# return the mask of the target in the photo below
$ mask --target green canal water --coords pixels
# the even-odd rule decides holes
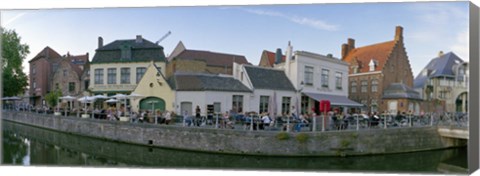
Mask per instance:
[[[2,121],[2,165],[49,166],[128,167],[141,168],[174,168],[207,169],[248,170],[299,171],[379,172],[406,173],[455,173],[466,174],[467,162],[467,147],[460,148],[422,152],[369,156],[345,157],[276,157],[254,156],[227,155],[164,149],[160,148],[127,144],[80,136],[48,130],[38,128],[5,121]]]

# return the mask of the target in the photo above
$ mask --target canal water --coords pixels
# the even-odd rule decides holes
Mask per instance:
[[[175,150],[121,143],[58,132],[19,124],[6,121],[2,121],[2,151],[2,165],[64,166],[121,167],[148,168],[178,168],[203,169],[250,170],[295,171],[381,172],[394,173],[454,173],[467,174],[467,147],[460,148],[413,153],[349,157],[275,157],[228,155],[196,152]]]

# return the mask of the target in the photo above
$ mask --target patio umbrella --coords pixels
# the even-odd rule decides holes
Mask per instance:
[[[110,103],[115,103],[119,101],[115,99],[108,99],[110,100],[106,100],[105,102]]]
[[[87,109],[87,103],[92,102],[96,99],[93,97],[85,96],[78,99],[78,102],[79,100],[82,104],[83,102],[85,107],[85,113]],[[93,112],[92,115],[93,117]]]
[[[130,101],[135,101],[137,99],[145,97],[145,96],[135,93],[131,93],[131,94],[127,96],[132,100]]]
[[[96,96],[92,96],[96,99],[94,100],[99,99],[109,99],[109,97],[104,95],[94,95]]]
[[[69,95],[66,96],[58,98],[64,100],[65,100],[69,102],[70,102],[76,99],[76,97],[73,97]],[[70,109],[72,109],[72,103],[70,103]],[[65,117],[67,113],[66,112],[66,108],[65,111]]]
[[[118,99],[116,100],[124,100],[125,110],[128,109],[126,108],[127,104],[126,100],[129,98],[128,95],[122,94],[117,94],[111,97]],[[129,114],[125,111],[126,113],[124,114]]]

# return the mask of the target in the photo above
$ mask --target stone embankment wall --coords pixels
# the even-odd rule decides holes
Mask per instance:
[[[249,131],[214,129],[210,129],[135,123],[78,118],[15,112],[4,112],[1,117],[5,120],[63,132],[109,140],[149,146],[218,153],[280,156],[335,156],[358,155],[380,154],[410,152],[439,149],[466,145],[465,141],[443,138],[438,133],[436,127],[408,128],[389,129],[385,130],[381,129],[356,131],[343,131],[289,133],[274,131]]]

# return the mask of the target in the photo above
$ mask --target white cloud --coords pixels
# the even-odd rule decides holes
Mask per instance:
[[[1,25],[5,27],[7,26],[11,23],[20,18],[26,14],[27,14],[25,11],[24,13],[20,13],[16,15],[11,18],[7,19],[8,20]],[[2,20],[3,22],[3,19]]]
[[[452,51],[465,61],[469,61],[469,30],[467,29],[457,34],[456,39],[456,40],[452,45],[450,48]]]
[[[284,14],[280,12],[264,10],[255,9],[237,8],[239,9],[249,13],[266,16],[277,17],[283,18],[287,20],[298,24],[307,26],[322,30],[330,31],[334,31],[338,30],[338,26],[336,25],[330,24],[322,20],[304,17],[294,15],[290,15]]]

